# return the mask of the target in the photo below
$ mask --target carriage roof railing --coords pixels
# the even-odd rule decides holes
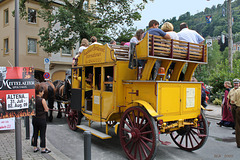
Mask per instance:
[[[180,61],[196,63],[207,63],[207,49],[206,45],[200,44],[191,43],[183,41],[170,39],[165,39],[160,36],[152,35],[147,33],[143,40],[137,44],[136,48],[137,56],[138,58],[143,59],[147,57],[155,58],[160,59],[165,59],[169,60]]]
[[[191,43],[183,41],[176,40],[170,39],[165,39],[160,36],[152,35],[147,33],[143,40],[139,42],[136,46],[136,54],[134,54],[134,58],[139,59],[154,59],[169,60],[177,62],[177,61],[194,63],[201,64],[207,64],[207,49],[206,45],[200,44]],[[96,44],[87,48],[89,49],[84,50],[80,57],[78,59],[78,65],[85,65],[103,63],[116,61],[120,60],[121,61],[129,61],[129,46],[113,45],[105,44],[107,45],[98,45]]]
[[[115,58],[118,60],[129,60],[129,46],[114,45],[110,45],[108,46],[112,49],[110,50],[113,50]]]
[[[165,39],[160,36],[153,35],[149,34],[146,34],[145,38],[140,42],[136,45],[137,58],[144,59],[148,57],[160,59],[164,59],[178,61],[182,61],[196,63],[207,63],[207,49],[206,45],[200,44],[191,43],[183,41],[170,39]],[[115,58],[118,60],[129,60],[129,46],[112,45],[108,45],[114,53]]]

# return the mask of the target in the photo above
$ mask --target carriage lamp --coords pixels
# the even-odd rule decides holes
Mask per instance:
[[[161,125],[163,124],[163,120],[161,119],[157,121],[159,122],[158,123]]]
[[[163,67],[159,67],[158,72],[158,74],[161,78],[162,81],[162,78],[165,74],[165,68]]]

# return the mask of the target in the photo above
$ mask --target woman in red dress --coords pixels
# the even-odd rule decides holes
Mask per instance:
[[[230,81],[225,81],[224,83],[224,87],[227,89],[225,89],[223,101],[221,106],[222,108],[222,119],[221,121],[217,123],[220,127],[223,126],[230,127],[234,127],[234,122],[233,117],[231,112],[231,108],[228,105],[227,101],[228,101],[227,97],[230,90],[232,86]]]

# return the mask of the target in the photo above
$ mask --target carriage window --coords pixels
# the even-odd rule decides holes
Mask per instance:
[[[104,90],[107,91],[111,91],[112,93],[113,87],[113,67],[105,67],[104,70],[104,88],[105,86]]]
[[[95,84],[94,87],[95,85],[95,90],[101,90],[101,67],[97,67],[99,68],[95,68]]]
[[[81,89],[82,87],[82,69],[80,68],[78,69],[72,69],[72,88],[74,88]]]
[[[86,67],[85,70],[85,98],[88,99],[92,99],[92,95],[93,83],[93,67]]]

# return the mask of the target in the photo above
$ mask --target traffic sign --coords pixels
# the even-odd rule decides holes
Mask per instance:
[[[44,58],[44,64],[50,64],[50,59],[48,58]]]
[[[212,39],[207,39],[206,41],[207,47],[211,47],[212,45]]]
[[[45,72],[43,76],[45,80],[46,79],[50,79],[50,73],[49,72]]]

